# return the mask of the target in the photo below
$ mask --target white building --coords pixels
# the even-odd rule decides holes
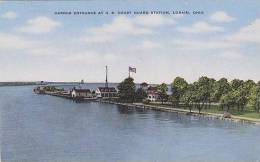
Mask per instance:
[[[116,89],[117,88],[111,87],[98,87],[95,92],[96,93],[96,97],[101,98],[113,98],[118,97],[118,93]]]
[[[74,98],[92,98],[93,96],[90,90],[88,89],[74,89],[76,88],[72,89],[71,93],[71,97]]]

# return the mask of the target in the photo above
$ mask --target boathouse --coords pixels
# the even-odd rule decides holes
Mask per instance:
[[[90,90],[91,89],[79,89],[73,88],[75,89],[72,89],[71,93],[71,97],[74,98],[92,98],[93,96]]]
[[[96,93],[96,97],[101,98],[113,98],[118,97],[118,93],[116,89],[117,88],[111,87],[98,87],[95,92]]]

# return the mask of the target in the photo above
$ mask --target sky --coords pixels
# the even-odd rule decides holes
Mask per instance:
[[[0,81],[79,81],[83,78],[85,82],[105,82],[105,66],[108,65],[108,82],[119,82],[128,76],[128,66],[135,67],[137,72],[131,74],[135,82],[162,83],[160,82],[171,83],[176,76],[184,77],[189,82],[193,82],[201,76],[208,76],[217,79],[225,77],[230,80],[236,78],[245,80],[250,79],[260,81],[260,0],[228,0],[224,1],[210,0],[163,0],[159,1],[153,0],[112,0],[108,2],[104,0],[76,1],[54,1],[50,2],[44,1],[6,1],[0,0]],[[189,11],[191,14],[151,14],[147,15],[133,14],[134,11]],[[77,15],[55,14],[55,12],[68,12],[85,11],[93,12],[104,11],[99,15]],[[117,11],[131,11],[131,14],[118,14]],[[202,11],[204,14],[193,14],[193,11]],[[105,14],[106,10],[110,14]],[[116,14],[111,14],[112,10]]]

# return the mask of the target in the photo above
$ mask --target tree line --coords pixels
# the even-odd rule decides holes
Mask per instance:
[[[163,83],[157,86],[158,97],[162,104],[166,102],[170,102],[173,106],[178,107],[183,106],[190,109],[190,112],[194,108],[198,109],[200,113],[202,109],[209,109],[213,104],[219,106],[223,110],[228,111],[231,109],[236,109],[239,111],[245,111],[248,107],[253,108],[254,111],[260,113],[260,81],[257,83],[252,80],[246,80],[234,79],[229,82],[226,78],[222,78],[218,80],[206,76],[202,76],[196,81],[192,83],[188,83],[184,78],[180,77],[176,77],[170,85],[172,93],[169,95],[167,94],[168,88],[167,84]],[[121,101],[126,102],[140,102],[144,100],[147,96],[146,92],[141,88],[136,89],[135,84],[133,78],[127,78],[118,85],[119,92],[119,97]]]

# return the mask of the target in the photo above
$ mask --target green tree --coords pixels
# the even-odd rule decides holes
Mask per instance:
[[[193,94],[192,97],[192,101],[195,105],[195,107],[199,110],[199,114],[200,113],[204,105],[204,104],[205,103],[201,104],[202,100],[204,100],[203,96],[204,96],[203,88],[201,87],[198,81],[193,83],[194,90],[192,94]]]
[[[174,97],[176,96],[171,95],[168,97],[168,101],[171,102],[173,107],[177,105],[175,104],[180,101],[176,101],[178,100]]]
[[[191,112],[193,105],[194,90],[195,92],[194,87],[192,84],[189,84],[186,89],[184,93],[185,94],[183,94],[181,99],[185,106],[185,107],[189,108],[190,112]]]
[[[184,93],[188,85],[188,84],[185,79],[180,77],[176,77],[171,85],[172,91],[172,101],[173,101],[177,102],[175,103],[177,107],[179,105],[180,99]]]
[[[215,102],[219,102],[221,97],[225,94],[227,94],[229,92],[231,88],[229,84],[227,79],[225,78],[221,78],[221,79],[215,82],[214,88],[214,92],[213,97],[214,95],[214,100]]]
[[[230,93],[227,93],[221,96],[220,101],[220,105],[222,108],[222,110],[229,111],[233,104],[234,104],[234,99],[235,101],[234,96],[232,93],[233,92],[228,92]]]
[[[257,111],[259,114],[260,112],[260,85],[253,87],[251,90],[249,98],[249,102],[248,102],[250,106],[252,106],[256,112]]]
[[[210,107],[211,99],[211,97],[214,91],[213,89],[215,80],[211,78],[209,78],[205,76],[201,77],[200,77],[198,81],[196,86],[197,88],[197,99],[200,101],[198,101],[200,104],[202,109],[208,102],[208,104],[209,108]]]
[[[259,82],[258,80],[257,85],[260,86],[260,81]]]
[[[125,102],[134,102],[135,98],[135,86],[134,79],[130,77],[127,78],[118,85],[119,95],[119,97],[120,101]]]
[[[247,98],[249,98],[251,91],[251,89],[255,87],[256,86],[258,85],[252,80],[248,80],[244,82],[243,85],[242,84],[244,90],[246,94],[245,94]]]
[[[235,103],[237,106],[238,111],[242,110],[243,111],[245,107],[245,104],[246,106],[248,100],[246,94],[246,88],[245,90],[243,86],[241,86],[236,90],[234,90],[232,94],[233,94],[233,97],[235,97]]]
[[[135,98],[137,102],[142,102],[146,97],[147,99],[147,94],[145,90],[141,88],[138,88],[136,92],[136,94]]]
[[[231,81],[231,86],[232,90],[238,90],[239,87],[243,85],[243,80],[235,79]]]
[[[168,89],[168,86],[164,83],[160,84],[157,88],[158,94],[159,99],[161,100],[162,104],[166,101],[167,101],[168,97],[167,93]]]

